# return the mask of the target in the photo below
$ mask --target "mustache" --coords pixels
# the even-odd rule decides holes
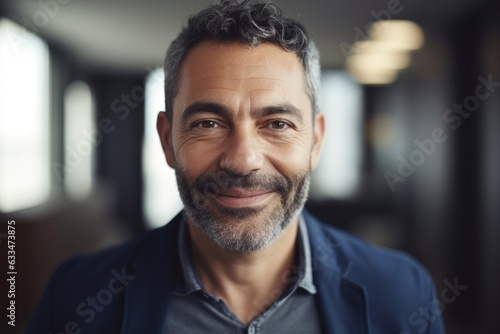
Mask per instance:
[[[207,195],[216,195],[223,191],[230,190],[236,188],[251,190],[255,190],[256,189],[277,192],[281,194],[287,194],[293,184],[288,179],[280,175],[265,175],[254,172],[244,175],[238,175],[225,171],[219,171],[214,173],[207,173],[202,175],[195,180],[194,186],[198,191]]]

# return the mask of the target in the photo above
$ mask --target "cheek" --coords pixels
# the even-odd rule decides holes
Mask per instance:
[[[267,153],[267,159],[279,173],[292,180],[296,180],[298,176],[310,171],[311,147],[311,141],[303,140],[295,141],[286,145],[279,145],[270,149]]]

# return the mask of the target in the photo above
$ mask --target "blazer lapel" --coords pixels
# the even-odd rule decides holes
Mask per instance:
[[[348,275],[350,263],[342,254],[342,238],[334,238],[314,217],[304,211],[304,216],[308,225],[313,265],[313,276],[317,291],[317,298],[320,315],[325,334],[341,334],[345,333],[356,334],[370,334],[367,295],[364,287],[350,279]]]
[[[123,318],[121,334],[151,333],[160,333],[165,329],[167,310],[176,273],[179,273],[177,254],[177,235],[180,218],[179,214],[175,219],[157,232],[150,241],[145,242],[145,247],[131,263],[131,270],[136,276],[125,289]]]
[[[320,280],[317,284],[318,295],[317,295],[324,332],[330,334],[344,333],[357,334],[366,334],[370,333],[368,320],[366,296],[364,288],[345,279],[332,278],[330,281],[324,280]]]

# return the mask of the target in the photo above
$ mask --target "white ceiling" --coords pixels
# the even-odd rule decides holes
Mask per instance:
[[[186,0],[182,1],[158,0],[137,1],[132,0],[12,0],[4,5],[5,14],[20,21],[23,17],[33,22],[44,16],[41,3],[61,3],[58,8],[52,7],[52,17],[48,16],[48,23],[40,29],[39,34],[68,51],[78,60],[87,65],[130,71],[144,70],[148,66],[160,65],[168,45],[180,30],[189,14],[201,9],[214,1],[207,0]],[[332,67],[342,66],[344,57],[339,46],[342,42],[352,44],[356,34],[354,28],[358,27],[364,30],[367,23],[373,20],[371,11],[379,12],[398,0],[339,0],[335,1],[319,0],[302,1],[298,0],[276,0],[287,16],[295,18],[302,22],[312,35],[320,49],[323,66]],[[447,22],[470,9],[481,1],[467,0],[400,0],[400,13],[391,15],[391,19],[411,19],[422,25],[426,34],[432,34],[432,29],[439,29],[445,27]]]

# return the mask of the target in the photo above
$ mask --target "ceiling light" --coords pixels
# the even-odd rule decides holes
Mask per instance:
[[[421,48],[424,42],[424,35],[422,29],[414,22],[402,20],[381,20],[383,21],[378,21],[372,24],[369,34],[371,40],[386,43],[394,48],[402,50],[415,50]]]
[[[354,68],[358,70],[367,71],[390,70],[398,70],[406,68],[410,62],[410,57],[408,53],[402,52],[387,51],[385,52],[365,52],[358,54],[354,55],[348,59],[347,66],[350,69]]]
[[[366,71],[355,69],[350,69],[349,72],[355,80],[359,83],[369,85],[380,85],[392,83],[396,79],[398,71],[384,70],[380,70]]]

